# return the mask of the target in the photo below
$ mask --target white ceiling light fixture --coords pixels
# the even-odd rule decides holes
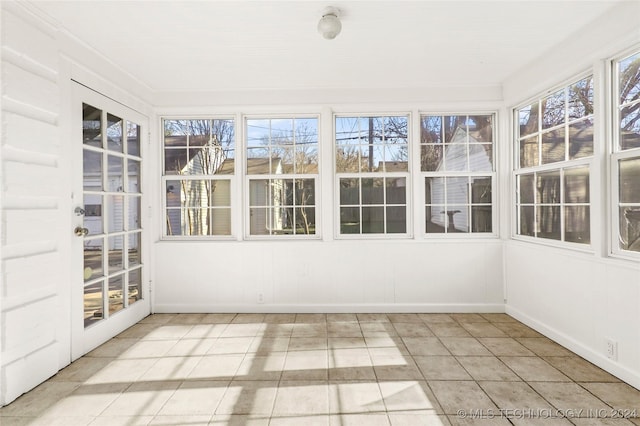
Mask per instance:
[[[339,15],[339,9],[332,7],[327,7],[324,11],[322,17],[318,23],[317,27],[318,31],[324,38],[329,40],[333,39],[340,33],[342,26],[340,21],[338,17]]]

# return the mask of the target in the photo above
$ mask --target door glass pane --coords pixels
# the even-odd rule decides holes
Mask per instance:
[[[539,206],[536,208],[537,222],[537,237],[561,240],[561,235],[560,229],[561,223],[561,215],[559,206]]]
[[[122,119],[116,116],[111,114],[107,114],[107,149],[119,152],[123,152],[123,123]]]
[[[132,122],[127,121],[127,152],[129,155],[140,156],[140,126]]]
[[[127,161],[127,172],[128,185],[127,192],[134,193],[140,193],[140,161],[129,159]]]
[[[103,188],[103,179],[102,172],[103,168],[102,163],[102,153],[88,150],[83,150],[83,189],[90,191],[101,191]]]
[[[137,232],[138,233],[133,233],[128,236],[128,267],[130,268],[134,266],[139,265],[141,261],[140,258],[141,236],[141,233]]]
[[[123,289],[123,279],[126,275],[122,274],[115,277],[109,278],[109,313],[110,315],[124,308]]]
[[[108,158],[108,174],[107,191],[114,192],[124,192],[124,181],[123,177],[124,171],[123,158],[109,155]]]
[[[565,209],[565,241],[587,244],[590,244],[590,210],[589,206],[567,206]]]
[[[128,304],[130,305],[142,298],[142,280],[141,275],[142,269],[138,268],[129,272],[128,277]]]
[[[108,217],[109,219],[108,228],[108,232],[116,232],[123,231],[124,227],[124,223],[123,210],[124,209],[123,202],[124,197],[120,195],[109,195],[111,196],[106,196],[107,200]]]
[[[102,319],[103,317],[103,289],[104,281],[99,281],[99,282],[88,285],[84,287],[84,326],[86,327]]]
[[[619,165],[619,197],[620,203],[640,203],[640,157],[626,160],[620,160]]]
[[[102,111],[90,105],[83,103],[83,121],[82,125],[83,133],[83,144],[96,147],[102,147],[102,136],[101,121]]]
[[[84,280],[87,281],[103,275],[103,241],[102,237],[97,239],[86,239],[84,242]]]
[[[128,205],[129,212],[128,219],[128,230],[137,230],[141,228],[140,224],[141,210],[141,198],[136,196],[132,197],[128,197],[129,202]]]
[[[122,270],[124,266],[123,261],[123,235],[113,236],[108,238],[108,245],[109,243],[108,251],[109,255],[108,256],[109,274]]]
[[[84,196],[84,207],[85,213],[83,219],[83,226],[88,229],[88,236],[97,235],[103,233],[103,199],[102,195],[86,194]]]

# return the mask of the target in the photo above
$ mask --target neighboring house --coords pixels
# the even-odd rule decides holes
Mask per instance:
[[[471,176],[471,187],[468,183],[468,177],[434,177],[431,182],[430,189],[430,206],[427,210],[427,221],[441,228],[446,228],[448,232],[470,232],[469,203],[491,203],[490,192],[485,190],[491,187],[486,176],[475,178]],[[451,142],[445,144],[445,155],[436,168],[436,172],[492,171],[491,153],[485,149],[486,144],[480,144],[472,135],[468,136],[470,144],[467,144],[467,131],[459,126],[453,134]],[[489,206],[485,212],[480,206],[474,210],[473,225],[474,229],[480,231],[491,229],[491,211]],[[471,188],[472,194],[468,194]]]

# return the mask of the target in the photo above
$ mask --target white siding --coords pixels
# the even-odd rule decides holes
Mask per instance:
[[[60,197],[64,179],[59,160],[61,155],[59,120],[61,106],[60,87],[57,80],[58,52],[55,33],[45,26],[37,26],[27,17],[6,8],[3,1],[2,20],[2,224],[2,293],[0,330],[3,337],[0,376],[3,384],[0,404],[7,403],[57,372],[59,365],[60,342],[66,339],[58,334],[57,327],[60,311],[60,289],[68,275],[61,251],[61,225],[64,221]]]

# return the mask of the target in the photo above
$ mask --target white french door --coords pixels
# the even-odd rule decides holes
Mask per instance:
[[[142,140],[147,131],[149,118],[73,81],[72,149],[73,161],[72,179],[73,217],[70,235],[72,239],[72,336],[71,349],[72,359],[76,359],[137,322],[150,312],[149,290],[145,263],[147,235],[143,228],[143,206],[147,205],[143,190],[144,146]]]

